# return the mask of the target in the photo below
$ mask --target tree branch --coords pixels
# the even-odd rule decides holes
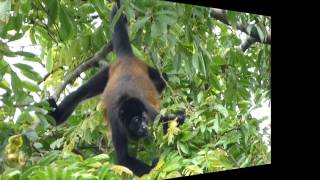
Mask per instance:
[[[32,147],[35,151],[39,153],[42,158],[43,155],[40,151],[40,150],[35,147],[34,144],[35,143],[32,143]]]
[[[63,84],[59,87],[56,90],[52,96],[53,99],[57,101],[59,99],[61,92],[65,89],[67,85],[73,83],[78,76],[83,72],[87,70],[95,65],[97,65],[99,62],[100,61],[104,59],[108,53],[109,53],[113,50],[112,43],[110,42],[108,43],[106,43],[104,47],[103,47],[96,53],[91,57],[87,59],[84,63],[81,64],[75,69],[67,75]]]
[[[257,31],[251,31],[252,27],[256,27],[256,25],[255,24],[251,24],[243,23],[238,22],[236,25],[236,29],[242,31],[242,32],[247,34],[248,36],[242,43],[240,47],[243,52],[247,50],[250,46],[256,42],[264,43],[267,44],[271,44],[271,33],[267,31],[267,35],[264,39],[260,39],[259,35]],[[216,19],[229,26],[230,26],[230,24],[228,20],[226,15],[225,10],[213,8],[210,11],[210,15],[211,17]]]
[[[232,131],[236,131],[234,130],[239,131],[240,129],[240,125],[236,126],[221,133],[218,135],[221,137],[228,133]]]
[[[255,39],[250,36],[249,36],[241,43],[240,47],[243,52],[245,52],[250,46],[256,42],[257,42],[256,39]]]
[[[216,19],[222,22],[227,25],[230,25],[228,21],[224,10],[215,8],[211,8],[210,13],[210,15],[211,17]]]
[[[252,24],[240,23],[239,24],[239,21],[236,25],[236,28],[241,31],[245,33],[251,37],[257,41],[255,42],[259,42],[267,44],[271,44],[271,33],[269,32],[267,32],[267,36],[266,38],[261,40],[257,31],[250,31],[249,29],[257,25]]]

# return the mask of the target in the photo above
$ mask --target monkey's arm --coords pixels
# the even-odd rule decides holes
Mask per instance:
[[[57,106],[55,101],[52,99],[48,100],[51,107],[55,107],[55,111],[49,113],[55,120],[57,125],[58,125],[66,121],[67,119],[71,114],[80,102],[89,98],[93,97],[102,93],[108,81],[108,75],[109,67],[105,67],[88,81],[76,90],[65,97],[61,103]]]
[[[160,116],[160,122],[163,122],[163,133],[166,134],[167,132],[168,126],[168,122],[172,120],[177,119],[178,125],[178,126],[184,123],[185,119],[185,113],[183,111],[179,111],[176,116],[171,114],[169,115]],[[154,108],[147,103],[144,103],[146,108],[147,115],[148,115],[150,120],[154,120],[159,114]]]
[[[177,118],[178,126],[184,123],[185,119],[185,113],[181,111],[176,114],[178,115],[172,115],[162,116],[160,117],[160,121],[164,122],[163,123],[163,133],[166,134],[167,132],[168,126],[168,122],[171,120],[173,120]]]
[[[160,121],[163,122],[163,131],[165,135],[167,132],[168,126],[168,122],[177,118],[178,126],[184,123],[185,119],[185,112],[181,111],[180,111],[176,114],[178,115],[171,115],[173,114],[167,115],[161,115],[160,117]],[[148,116],[151,121],[155,120],[156,118],[159,114],[150,104],[146,102],[142,99],[139,100],[144,104],[146,112]]]

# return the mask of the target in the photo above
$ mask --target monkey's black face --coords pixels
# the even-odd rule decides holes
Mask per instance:
[[[121,120],[125,125],[127,129],[129,136],[135,139],[138,139],[146,136],[148,131],[147,126],[147,121],[148,121],[147,117],[145,113],[145,108],[144,106],[139,99],[133,98],[131,98],[126,100],[121,104],[120,111],[120,116]]]
[[[145,117],[141,115],[142,116],[136,116],[132,117],[132,118],[129,123],[128,127],[128,131],[131,137],[135,138],[136,139],[140,139],[138,138],[144,137],[146,136],[148,131],[147,126],[147,121]]]

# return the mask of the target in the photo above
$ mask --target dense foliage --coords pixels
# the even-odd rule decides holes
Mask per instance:
[[[252,117],[251,111],[260,107],[265,100],[270,101],[271,47],[266,41],[271,32],[270,17],[230,11],[225,11],[228,22],[214,17],[210,8],[161,1],[131,0],[124,4],[124,10],[129,20],[129,29],[135,54],[149,64],[169,74],[168,87],[162,96],[161,113],[170,113],[186,108],[187,121],[184,125],[176,128],[176,121],[171,122],[167,136],[163,134],[161,124],[157,121],[150,127],[150,136],[136,143],[131,143],[130,152],[149,164],[156,155],[161,157],[155,169],[143,178],[160,179],[253,166],[271,163],[270,136],[267,129],[261,129],[259,125],[267,119]],[[0,179],[96,179],[137,179],[128,168],[115,165],[115,156],[108,126],[103,117],[99,97],[88,100],[81,104],[65,124],[57,127],[52,124],[52,119],[46,115],[49,108],[45,100],[55,92],[80,65],[94,57],[100,49],[110,41],[112,22],[108,19],[113,3],[103,0],[82,1],[78,0],[0,0],[0,175]],[[115,60],[114,52],[108,55],[88,69],[62,89],[59,100],[87,80],[105,64]],[[242,46],[249,36],[260,38],[245,48]],[[240,28],[239,23],[247,25],[245,29]],[[262,140],[266,135],[267,141]]]

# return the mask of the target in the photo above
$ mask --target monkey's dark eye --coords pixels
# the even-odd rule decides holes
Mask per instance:
[[[138,116],[134,116],[133,119],[134,122],[138,122],[139,121],[139,117]]]

